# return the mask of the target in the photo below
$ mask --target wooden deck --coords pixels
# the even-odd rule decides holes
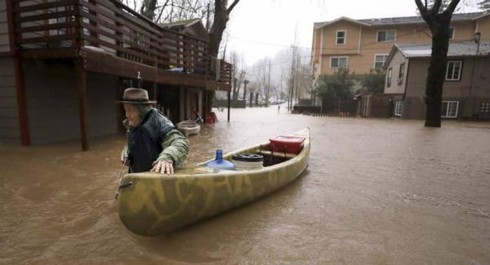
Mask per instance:
[[[80,61],[86,71],[109,74],[129,78],[140,78],[145,81],[158,83],[198,87],[209,89],[230,90],[232,64],[210,57],[208,50],[208,42],[161,27],[116,0],[7,0],[11,3],[15,33],[15,43],[21,56],[25,58],[47,59],[58,58],[72,58]]]

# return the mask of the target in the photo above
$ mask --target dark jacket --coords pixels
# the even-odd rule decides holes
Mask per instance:
[[[130,165],[130,172],[142,172],[151,170],[156,161],[166,160],[171,162],[176,166],[181,165],[188,153],[188,142],[185,136],[176,129],[172,122],[155,109],[151,109],[146,115],[138,127],[134,128],[128,128],[127,132],[128,144],[127,153]]]

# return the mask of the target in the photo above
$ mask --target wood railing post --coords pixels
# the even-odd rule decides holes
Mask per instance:
[[[30,146],[31,144],[29,126],[27,112],[27,107],[25,90],[24,73],[22,65],[22,61],[20,51],[20,45],[17,41],[16,27],[14,26],[16,22],[17,14],[15,14],[15,20],[14,17],[14,12],[13,14],[14,6],[12,0],[6,0],[6,8],[9,37],[10,42],[9,43],[10,54],[14,57],[14,69],[15,77],[16,93],[18,113],[19,117],[20,138],[22,146]]]
[[[79,91],[79,110],[80,128],[81,142],[82,150],[85,151],[89,150],[88,131],[88,115],[87,84],[87,80],[86,73],[84,56],[80,56],[77,62],[78,87]]]

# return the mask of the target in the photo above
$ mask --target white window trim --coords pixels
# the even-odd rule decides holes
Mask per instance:
[[[338,45],[346,45],[347,31],[345,30],[337,30],[336,33],[335,44]],[[344,32],[344,34],[343,43],[338,43],[338,33],[340,32]]]
[[[395,29],[386,29],[384,30],[377,30],[376,32],[375,41],[378,42],[396,42],[397,36],[397,30]],[[379,32],[387,32],[389,31],[393,31],[394,33],[394,39],[392,40],[387,40],[381,41],[377,40],[380,38],[378,38]]]
[[[490,113],[490,102],[481,102],[480,105],[480,111],[478,112],[483,113]]]
[[[333,56],[331,57],[330,58],[330,68],[343,68],[341,67],[332,67],[332,60],[335,58],[341,59],[344,58],[346,59],[346,64],[345,68],[348,68],[349,62],[349,57],[347,56]]]
[[[391,87],[393,79],[393,68],[391,67],[389,67],[386,73],[386,87],[389,88]]]
[[[442,106],[444,103],[448,103],[447,104],[449,108],[449,104],[454,103],[456,103],[456,108],[455,115],[453,116],[448,116],[447,113],[448,112],[446,109],[446,113],[441,113],[441,118],[456,118],[458,117],[459,107],[459,101],[451,101],[443,100],[442,102]]]
[[[395,101],[394,108],[394,115],[400,117],[402,116],[403,108],[403,101],[399,100],[397,101]],[[399,112],[397,111],[398,109],[399,111]]]
[[[384,63],[383,61],[383,65],[385,64],[387,59],[388,59],[389,54],[374,54],[374,59],[373,68],[376,68],[376,57],[379,56],[384,56],[386,57]]]
[[[397,82],[398,85],[402,85],[404,81],[406,73],[406,64],[407,63],[404,62],[400,63],[399,67],[399,71],[398,75]],[[402,70],[403,68],[403,72],[402,74]]]
[[[455,35],[455,27],[450,26],[449,28],[452,29],[452,35],[450,36],[449,37],[450,40],[453,40]]]
[[[448,60],[447,62],[446,69],[445,80],[448,81],[460,81],[461,79],[462,70],[463,66],[463,61],[461,60]],[[449,65],[452,62],[459,62],[460,65],[458,75],[458,79],[452,79],[454,78],[448,79]],[[454,73],[451,75],[454,76]]]

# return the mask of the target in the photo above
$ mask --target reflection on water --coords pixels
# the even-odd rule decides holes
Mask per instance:
[[[0,159],[0,264],[112,263],[129,264],[437,264],[490,264],[490,170],[488,160],[490,156],[490,123],[444,122],[441,129],[424,128],[421,121],[350,119],[288,115],[284,109],[279,115],[276,108],[260,109],[232,110],[230,123],[226,122],[226,112],[217,112],[220,123],[204,126],[199,135],[190,138],[191,150],[187,164],[214,157],[215,149],[222,148],[225,152],[263,141],[278,135],[295,131],[307,126],[311,128],[312,147],[309,167],[302,177],[284,189],[252,204],[164,236],[155,238],[139,237],[126,230],[118,218],[113,198],[121,167],[118,160],[124,137],[114,137],[92,141],[90,152],[81,152],[79,141],[47,147],[24,147],[1,146]]]

